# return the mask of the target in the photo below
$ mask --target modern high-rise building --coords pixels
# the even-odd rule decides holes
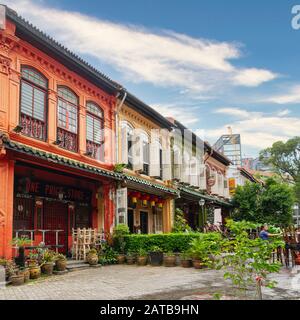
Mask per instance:
[[[241,142],[241,138],[240,134],[234,134],[233,135],[232,130],[230,126],[228,134],[225,134],[220,137],[214,145],[213,148],[217,151],[224,154],[226,157],[230,159],[234,166],[242,166],[242,159]]]

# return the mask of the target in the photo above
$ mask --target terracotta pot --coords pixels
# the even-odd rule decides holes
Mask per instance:
[[[57,272],[58,271],[65,271],[66,269],[67,264],[67,260],[65,259],[59,259],[61,260],[56,260],[55,264]]]
[[[124,254],[120,254],[117,256],[117,260],[118,264],[124,264],[125,262],[125,255]]]
[[[30,272],[29,268],[26,268],[20,272],[24,275],[24,282],[28,282],[30,278]]]
[[[148,257],[146,256],[138,256],[137,259],[137,265],[142,266],[143,266],[147,265],[148,259]]]
[[[41,273],[41,268],[38,266],[33,266],[29,268],[30,274],[30,279],[36,279],[40,277]]]
[[[150,252],[149,254],[150,260],[150,264],[153,266],[161,266],[161,265],[163,261],[163,253],[161,252]]]
[[[32,267],[37,266],[37,261],[32,259],[33,260],[27,260],[28,264],[28,267]]]
[[[175,267],[176,265],[176,257],[175,255],[173,256],[165,256],[164,259],[164,263],[165,267]]]
[[[135,257],[133,256],[126,256],[126,261],[128,265],[132,265],[135,264]]]
[[[88,263],[91,265],[97,265],[98,263],[98,261],[99,259],[97,254],[88,254],[87,259]]]
[[[181,266],[184,268],[191,268],[192,266],[192,260],[190,259],[182,259],[181,262]]]
[[[42,265],[42,272],[47,275],[51,275],[53,274],[53,270],[54,266],[53,262],[48,262]]]
[[[299,253],[295,259],[295,263],[296,265],[300,265],[300,255]]]
[[[201,260],[195,259],[193,261],[193,265],[195,269],[202,269],[203,268]]]
[[[10,279],[13,286],[18,286],[24,284],[24,275],[23,273],[19,273],[21,274],[11,276]]]

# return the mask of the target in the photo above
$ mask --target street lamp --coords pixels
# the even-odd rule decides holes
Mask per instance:
[[[202,226],[204,229],[204,213],[205,199],[200,199],[199,202],[199,204],[202,210],[202,220],[203,226]]]

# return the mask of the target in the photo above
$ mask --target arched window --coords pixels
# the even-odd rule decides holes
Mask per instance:
[[[61,86],[62,87],[58,87],[58,110],[57,108],[58,116],[57,144],[61,147],[66,149],[70,151],[77,152],[78,148],[78,97],[69,88]]]
[[[104,116],[103,111],[96,103],[92,102],[87,102],[86,127],[86,132],[87,154],[94,158],[98,160],[103,160],[103,156],[104,154],[103,149],[104,137],[103,133],[104,125]]]
[[[21,87],[20,110],[20,118],[22,130],[22,133],[31,137],[42,140],[46,140],[46,132],[47,102],[47,97],[48,81],[41,73],[34,69],[25,65],[21,70]]]
[[[133,137],[134,129],[132,125],[125,121],[124,120],[121,124],[121,146],[122,163],[127,164],[128,169],[133,169]]]

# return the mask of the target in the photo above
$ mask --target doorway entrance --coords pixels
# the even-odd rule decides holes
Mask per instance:
[[[130,233],[134,233],[134,210],[130,209],[128,209],[127,218],[128,228],[129,226]]]
[[[67,251],[68,245],[67,247],[68,227],[68,205],[65,203],[57,201],[51,201],[45,200],[44,205],[43,223],[43,227],[45,230],[49,230],[45,235],[45,245],[56,246],[56,234],[55,230],[63,230],[58,233],[58,244],[64,246],[57,251],[65,254]]]
[[[141,230],[140,228],[142,234],[148,234],[148,212],[144,211],[140,211],[140,226]]]

